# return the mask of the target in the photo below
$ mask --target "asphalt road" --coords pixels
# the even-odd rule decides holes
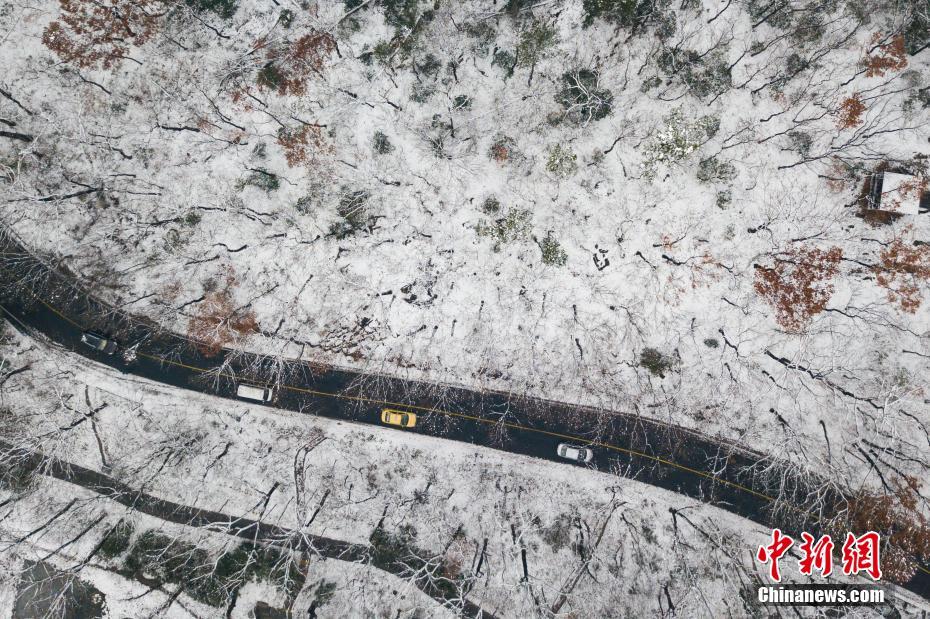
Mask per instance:
[[[41,334],[59,345],[112,368],[181,388],[234,399],[237,382],[278,384],[274,406],[317,416],[383,426],[379,416],[384,407],[415,412],[419,418],[416,428],[395,431],[424,434],[578,466],[556,456],[556,447],[563,442],[591,447],[595,453],[591,468],[624,476],[709,503],[769,527],[777,527],[796,536],[802,531],[818,532],[818,519],[801,503],[809,494],[806,482],[769,470],[763,454],[733,445],[724,444],[697,433],[633,415],[598,410],[499,392],[480,391],[316,366],[225,350],[207,357],[189,340],[101,303],[73,284],[68,273],[48,268],[32,256],[8,234],[0,232],[0,303],[8,321],[19,330]],[[103,332],[119,341],[122,349],[112,356],[90,349],[79,340],[87,328]],[[905,587],[930,600],[930,573],[924,565]],[[761,541],[745,540],[750,552]],[[781,498],[778,513],[772,513],[776,496]]]

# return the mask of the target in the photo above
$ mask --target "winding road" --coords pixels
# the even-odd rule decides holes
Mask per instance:
[[[204,355],[194,342],[103,303],[75,284],[72,276],[37,259],[7,230],[0,227],[0,305],[10,325],[31,335],[40,334],[61,346],[114,369],[177,387],[235,399],[237,382],[277,385],[276,407],[318,416],[383,426],[379,416],[384,407],[415,412],[420,418],[415,428],[400,431],[424,434],[577,466],[556,456],[556,446],[563,442],[591,447],[595,453],[590,468],[618,474],[711,504],[771,528],[776,526],[797,536],[803,530],[818,531],[818,519],[803,505],[813,487],[785,472],[772,469],[766,455],[682,428],[633,415],[499,392],[476,390],[364,373],[224,349],[212,356]],[[81,343],[82,332],[90,328],[113,336],[122,346],[114,356],[100,353]],[[930,569],[924,564],[904,587],[930,601]]]

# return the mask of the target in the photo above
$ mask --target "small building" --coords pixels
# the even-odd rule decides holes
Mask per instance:
[[[863,206],[864,210],[875,210],[890,214],[894,220],[896,216],[924,214],[930,213],[930,179],[901,170],[879,170],[870,176],[868,183],[868,189]]]

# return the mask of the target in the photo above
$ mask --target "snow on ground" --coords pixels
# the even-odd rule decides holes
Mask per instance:
[[[742,616],[765,613],[755,602],[755,585],[766,576],[753,558],[754,550],[770,532],[728,513],[634,481],[577,468],[390,430],[334,421],[174,390],[125,376],[20,336],[10,335],[2,351],[10,367],[30,366],[3,383],[1,406],[15,417],[4,426],[4,440],[15,438],[75,463],[99,470],[104,456],[112,476],[164,499],[364,544],[382,519],[387,533],[406,536],[419,549],[469,573],[484,550],[480,577],[469,594],[470,599],[502,617],[536,616],[560,603],[561,612],[584,616],[639,616],[667,613],[666,589],[679,614],[693,617]],[[102,515],[89,534],[67,547],[55,561],[61,568],[78,563],[119,519],[132,521],[136,537],[150,528],[218,552],[232,544],[226,536],[164,523],[108,502],[61,481],[41,481],[4,512],[0,540],[19,539],[76,497],[81,500],[68,516],[2,556],[43,557]],[[304,608],[319,597],[321,583],[334,588],[318,616],[368,616],[368,612],[437,617],[438,607],[410,584],[372,568],[331,561],[313,562],[296,608]],[[94,559],[79,576],[105,593],[113,616],[221,616],[223,612],[181,596],[178,605],[162,612],[168,593],[139,596],[146,588],[111,572],[112,560]],[[273,586],[257,583],[244,589],[233,616],[240,616],[257,601],[280,604]],[[917,616],[905,593],[897,603],[904,616]],[[520,550],[526,550],[529,579],[525,583]],[[791,582],[803,579],[786,564]],[[93,423],[77,423],[93,410]]]
[[[10,69],[5,84],[34,113],[31,117],[4,98],[0,108],[39,138],[24,151],[3,143],[8,179],[4,218],[32,246],[56,257],[107,300],[183,332],[216,294],[229,294],[231,309],[253,313],[262,332],[235,342],[236,346],[394,375],[527,393],[639,413],[701,430],[855,478],[865,464],[856,450],[864,434],[911,457],[922,448],[900,438],[926,434],[929,309],[902,312],[862,265],[875,264],[883,242],[926,238],[930,218],[919,216],[874,230],[850,209],[864,173],[880,159],[920,162],[930,130],[915,91],[926,79],[927,53],[909,58],[908,68],[869,77],[860,68],[874,32],[896,25],[879,10],[864,27],[845,4],[795,41],[770,24],[755,27],[738,5],[708,23],[720,8],[701,2],[680,11],[669,38],[634,37],[599,20],[585,27],[581,1],[548,3],[513,16],[481,1],[443,4],[417,37],[413,49],[380,61],[369,53],[393,33],[380,8],[364,7],[333,27],[345,12],[342,3],[315,4],[285,29],[276,6],[243,0],[232,19],[206,18],[226,39],[174,15],[163,36],[138,49],[114,71],[68,68],[41,45],[41,33],[57,14],[56,3],[25,4],[7,0],[3,50]],[[843,249],[832,299],[801,334],[786,332],[754,289],[757,268],[799,246]],[[255,82],[271,48],[313,30],[334,30],[339,47],[300,96],[281,96]],[[599,120],[573,120],[557,102],[566,70],[597,69],[599,89],[611,91],[612,112]],[[663,49],[707,51],[704,69],[733,63],[728,81],[660,68]],[[309,123],[323,126],[309,164],[290,167],[278,137]],[[518,64],[510,76],[497,51],[512,51],[540,27],[551,35],[533,66]],[[837,130],[840,101],[856,92],[867,93],[862,126]],[[667,148],[697,151],[650,174],[650,154],[671,135],[687,136]],[[108,189],[76,200],[36,202],[38,196],[66,195],[85,186]],[[812,65],[791,79],[783,78],[799,54],[810,53]],[[641,361],[650,348],[659,352],[666,369],[651,373]],[[275,174],[277,188],[263,187],[258,169]],[[392,147],[374,151],[375,132],[383,132]]]

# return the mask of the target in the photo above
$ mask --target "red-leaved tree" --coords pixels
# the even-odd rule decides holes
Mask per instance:
[[[923,511],[920,490],[920,480],[912,477],[906,477],[900,480],[895,480],[884,495],[865,492],[848,501],[848,509],[828,525],[828,529],[840,539],[849,531],[859,534],[869,531],[877,531],[881,537],[881,565],[884,580],[902,584],[908,582],[917,572],[920,562],[930,559],[930,521]]]
[[[880,252],[879,263],[872,267],[878,285],[886,290],[889,302],[896,303],[904,312],[915,313],[921,305],[920,284],[930,282],[930,245],[908,245],[898,235]]]
[[[889,42],[879,45],[863,59],[867,77],[883,77],[887,71],[899,71],[906,68],[908,64],[904,36],[898,33]],[[876,33],[871,40],[874,46],[882,37],[881,33]]]
[[[836,113],[837,118],[836,123],[838,128],[843,129],[848,129],[860,126],[863,122],[862,116],[867,109],[860,93],[855,93],[842,101]]]
[[[320,156],[332,152],[332,147],[324,139],[322,128],[318,125],[302,125],[298,130],[282,130],[278,132],[277,141],[282,148],[289,167],[295,167],[302,166],[312,170],[318,167]]]
[[[826,250],[798,247],[776,256],[772,266],[756,265],[754,289],[775,310],[777,322],[788,332],[801,332],[813,316],[823,311],[834,290],[832,280],[838,272],[838,266],[842,256],[842,250],[836,246]]]
[[[317,31],[306,35],[286,45],[272,47],[267,54],[267,61],[258,76],[258,84],[260,88],[275,90],[280,95],[302,95],[306,93],[307,81],[311,74],[321,74],[327,60],[336,49],[335,37],[326,32]]]
[[[143,45],[157,32],[166,7],[161,0],[59,0],[61,11],[59,19],[49,24],[43,34],[43,44],[66,62],[74,63],[81,67],[101,67],[109,69],[128,56],[129,47]]]
[[[231,288],[236,281],[230,276],[224,289],[209,292],[198,305],[196,311],[191,317],[188,324],[188,337],[195,342],[201,353],[208,357],[215,356],[225,347],[236,342],[248,335],[259,331],[259,327],[255,314],[251,310],[235,307],[231,294]]]

